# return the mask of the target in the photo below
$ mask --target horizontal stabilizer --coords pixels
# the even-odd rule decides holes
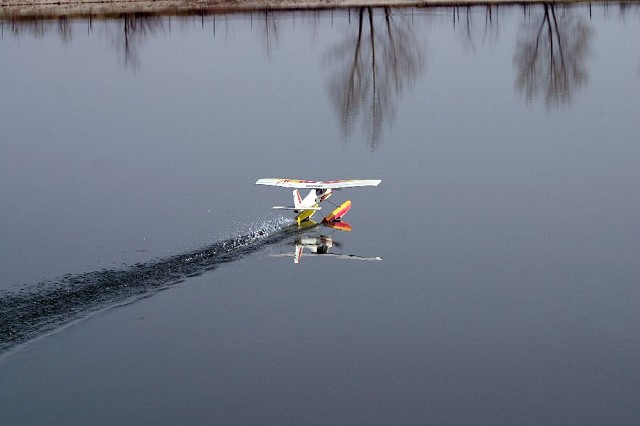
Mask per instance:
[[[284,206],[273,206],[272,209],[276,209],[293,210],[299,211],[304,210],[321,210],[321,207],[304,207]]]

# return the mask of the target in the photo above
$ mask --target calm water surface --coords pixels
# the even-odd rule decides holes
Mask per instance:
[[[612,5],[375,9],[163,17],[127,15],[117,19],[0,21],[0,194],[0,424],[218,423],[223,424],[640,424],[640,308],[640,49],[640,7]],[[352,200],[351,233],[320,227],[301,229],[269,206],[290,202],[290,190],[254,186],[260,177],[333,178],[380,178],[381,186],[338,192],[331,201]],[[321,240],[342,257],[311,254]],[[296,244],[305,246],[299,265],[292,261]]]

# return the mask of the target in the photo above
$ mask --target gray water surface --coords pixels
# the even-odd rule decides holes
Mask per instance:
[[[640,120],[640,7],[607,5],[373,9],[186,16],[127,15],[116,19],[71,19],[0,22],[0,212],[0,424],[211,424],[638,424],[640,385],[640,264]],[[383,179],[378,188],[356,188],[335,193],[332,202],[352,201],[351,233],[318,226],[298,230],[286,215],[269,207],[290,203],[290,190],[254,186],[259,177]],[[312,255],[313,241],[332,242],[328,252],[347,256]],[[295,246],[306,243],[300,263],[293,263]]]

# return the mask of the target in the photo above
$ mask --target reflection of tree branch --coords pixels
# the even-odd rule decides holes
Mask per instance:
[[[72,39],[72,32],[71,27],[67,18],[63,16],[58,19],[58,32],[64,44],[70,43]]]
[[[162,29],[166,18],[157,15],[149,14],[132,13],[121,15],[122,31],[118,30],[114,38],[114,42],[118,50],[123,49],[125,65],[133,64],[134,68],[138,64],[137,53],[137,46],[149,35],[155,33],[158,29]],[[67,44],[72,41],[72,34],[73,30],[72,19],[65,16],[62,16],[56,19],[16,20],[12,20],[10,28],[11,32],[16,35],[25,32],[33,35],[36,37],[44,37],[48,31],[57,31],[63,43]],[[87,22],[90,31],[93,31],[93,22],[90,16]],[[105,20],[104,25],[107,34],[111,33],[110,29]]]
[[[131,65],[135,68],[139,65],[139,61],[137,57],[137,48],[147,36],[154,33],[158,30],[163,29],[164,25],[162,18],[158,16],[142,14],[131,13],[122,15],[122,31],[117,34],[115,42],[118,49],[123,49],[125,66]]]
[[[472,11],[477,11],[481,6],[472,6],[466,6],[465,34],[465,43],[472,51],[476,51],[476,43],[478,39],[482,43],[490,43],[498,39],[500,34],[500,25],[498,18],[499,6],[489,5],[484,6],[484,26],[481,27],[473,25],[472,15]],[[453,7],[453,25],[455,30],[457,22],[460,22],[460,15],[459,6]],[[496,18],[493,17],[494,11],[494,7],[496,12]]]
[[[362,73],[360,58],[361,45],[363,28],[363,18],[364,8],[361,8],[358,27],[358,32],[353,62],[347,75],[347,82],[345,85],[342,100],[338,95],[337,99],[341,100],[341,111],[344,111],[341,115],[341,127],[345,132],[349,127],[351,120],[351,114],[358,109],[357,94],[362,92],[360,85],[364,80],[359,77]]]
[[[358,28],[357,34],[345,37],[344,41],[333,48],[326,57],[338,63],[343,62],[343,71],[339,71],[330,78],[328,85],[329,94],[339,115],[343,133],[347,136],[351,134],[354,121],[361,117],[372,148],[378,147],[383,132],[384,124],[392,120],[395,113],[395,98],[401,95],[404,88],[416,78],[422,67],[422,59],[414,36],[408,23],[404,26],[396,24],[389,8],[384,8],[384,18],[385,32],[376,32],[372,7],[359,9]],[[365,25],[365,13],[367,13],[369,36],[364,38]]]
[[[10,23],[10,32],[15,35],[18,35],[25,32],[34,36],[35,37],[43,37],[52,27],[53,29],[54,22],[50,20],[29,20],[23,21],[16,19],[12,19]]]
[[[550,106],[570,103],[572,92],[586,83],[588,76],[585,62],[588,55],[592,31],[584,19],[575,17],[569,9],[564,9],[562,14],[558,16],[555,5],[545,3],[541,14],[523,25],[519,38],[518,45],[514,60],[517,69],[516,86],[519,91],[524,93],[528,103],[543,92],[546,105]],[[546,51],[548,55],[540,55],[541,49]]]
[[[271,45],[277,45],[279,40],[279,33],[275,15],[268,10],[264,12],[264,35],[265,45],[268,57],[272,56],[271,55]]]

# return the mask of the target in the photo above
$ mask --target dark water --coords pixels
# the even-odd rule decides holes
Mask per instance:
[[[640,8],[636,5],[608,5],[371,9],[161,17],[131,14],[117,19],[6,21],[0,23],[0,189],[2,196],[0,223],[0,424],[216,423],[229,424],[373,423],[380,424],[635,424],[639,423],[640,256],[640,121]],[[335,178],[380,178],[381,186],[338,192],[331,201],[353,200],[349,233],[318,226],[299,229],[269,206],[289,203],[290,191],[252,185],[258,177]],[[321,241],[338,256],[311,254]],[[300,264],[292,261],[296,244],[304,246]]]

